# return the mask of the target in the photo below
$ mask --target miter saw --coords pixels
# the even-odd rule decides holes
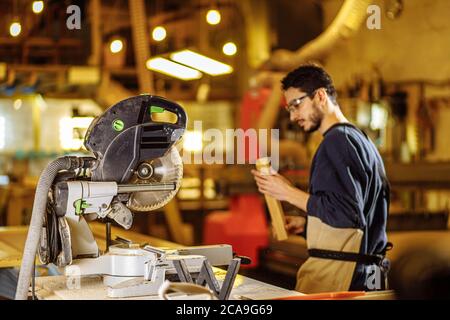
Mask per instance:
[[[81,275],[103,274],[109,297],[124,297],[157,294],[159,288],[170,274],[181,281],[207,285],[221,298],[227,298],[240,264],[240,258],[233,258],[232,248],[226,245],[183,248],[172,250],[164,250],[148,246],[140,246],[124,240],[109,247],[106,254],[101,255],[96,242],[87,222],[96,219],[114,221],[126,229],[131,227],[133,220],[133,212],[148,212],[162,207],[174,197],[180,187],[183,171],[182,160],[175,145],[181,138],[186,128],[187,116],[182,107],[161,97],[146,95],[140,95],[122,101],[111,107],[93,121],[87,131],[84,144],[94,157],[62,157],[50,163],[40,176],[16,292],[16,299],[27,299],[28,291],[36,253],[44,264],[53,263],[60,267],[66,267],[66,275]],[[220,288],[211,270],[211,265],[230,265],[224,286]],[[174,114],[177,120],[172,122],[155,121],[157,114],[166,112]]]

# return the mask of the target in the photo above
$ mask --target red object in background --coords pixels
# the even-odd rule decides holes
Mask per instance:
[[[241,116],[239,126],[238,128],[245,130],[250,129],[256,129],[258,124],[259,119],[267,101],[273,89],[265,87],[255,89],[251,89],[246,92],[243,97],[240,109],[240,114]],[[260,151],[257,145],[252,147],[256,148],[256,151],[250,149],[249,144],[249,140],[246,136],[245,140],[245,144],[242,144],[241,148],[244,148],[245,159],[247,163],[255,163]],[[280,107],[283,107],[285,105],[285,101],[284,96],[280,102]],[[258,140],[259,138],[259,132],[257,132]],[[270,136],[270,132],[266,133]],[[251,154],[250,151],[255,151]],[[270,128],[263,128],[266,129],[272,129]]]
[[[269,234],[263,204],[259,195],[255,194],[239,195],[231,200],[230,211],[218,211],[210,213],[205,219],[203,244],[228,244],[232,246],[235,253],[242,256],[248,256],[253,262],[249,265],[241,265],[243,268],[250,267],[257,267],[259,263],[258,250],[261,248],[267,247]]]
[[[266,88],[260,88],[258,89],[252,89],[246,92],[243,97],[240,109],[240,114],[241,116],[240,121],[239,128],[245,130],[249,129],[253,129],[257,127],[257,123],[259,119],[266,102],[270,95],[272,89]],[[245,143],[241,145],[241,148],[244,148],[245,159],[247,163],[255,163],[256,159],[258,158],[259,150],[258,146],[250,146],[256,148],[254,152],[252,157],[250,157],[250,147],[249,140],[246,136]]]
[[[245,130],[251,128],[255,128],[260,116],[262,110],[272,90],[268,88],[261,88],[259,89],[254,89],[247,91],[244,95],[242,100],[240,114],[241,114],[240,125],[239,127]]]

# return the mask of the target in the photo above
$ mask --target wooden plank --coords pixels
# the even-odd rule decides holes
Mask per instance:
[[[265,195],[265,199],[269,210],[273,227],[273,233],[277,241],[283,241],[289,238],[285,227],[285,219],[283,210],[281,202],[268,195]],[[256,166],[257,170],[263,174],[270,174],[270,163],[268,158],[261,158],[256,161]]]

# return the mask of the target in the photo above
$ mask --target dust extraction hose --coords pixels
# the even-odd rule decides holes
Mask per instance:
[[[50,188],[58,172],[62,170],[73,170],[83,166],[83,158],[71,157],[63,157],[55,160],[49,164],[47,166],[41,174],[39,180],[36,190],[31,219],[26,241],[19,274],[15,298],[17,300],[27,300],[29,287],[32,274],[34,271],[34,263],[41,232],[43,224],[44,216],[46,209],[48,194]]]

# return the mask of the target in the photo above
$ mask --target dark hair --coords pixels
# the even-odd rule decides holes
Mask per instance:
[[[336,103],[337,94],[331,78],[329,74],[322,68],[314,64],[309,63],[303,65],[292,71],[284,77],[282,81],[281,80],[283,90],[286,90],[292,87],[299,89],[310,95],[314,94],[314,91],[320,88],[325,88],[328,94],[334,103]]]

